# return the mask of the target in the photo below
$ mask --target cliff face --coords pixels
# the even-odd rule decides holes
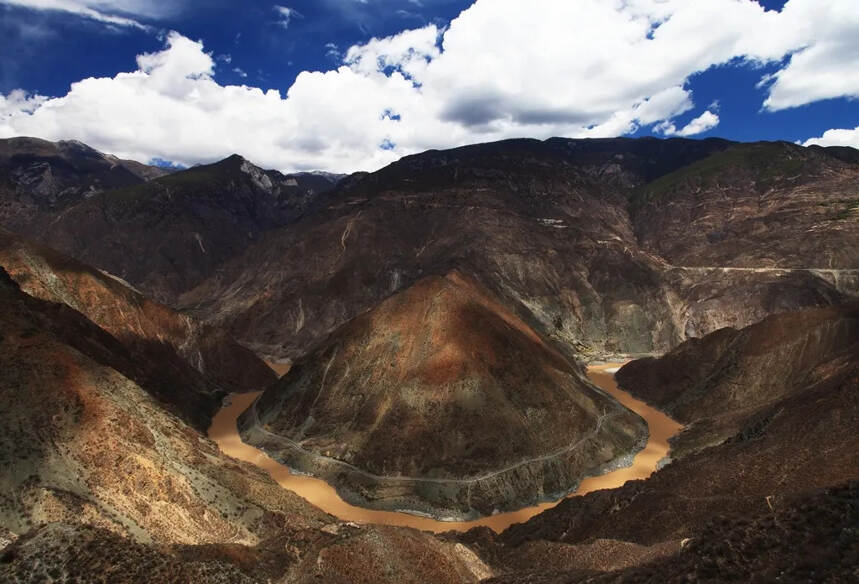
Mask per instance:
[[[270,450],[292,467],[327,479],[351,502],[376,508],[414,510],[444,517],[464,518],[527,506],[574,489],[579,479],[637,450],[647,437],[644,421],[589,384],[576,364],[561,354],[472,279],[454,271],[446,276],[426,278],[345,325],[268,390],[240,420],[244,440]]]
[[[42,299],[67,305],[81,313],[120,342],[153,387],[158,387],[157,396],[180,410],[199,430],[205,430],[211,416],[220,406],[222,398],[226,393],[259,390],[275,380],[275,375],[261,360],[222,331],[200,323],[165,306],[146,298],[123,282],[52,250],[29,242],[0,229],[0,264],[26,293]]]

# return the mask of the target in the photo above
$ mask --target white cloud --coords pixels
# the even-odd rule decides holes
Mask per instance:
[[[848,146],[859,149],[859,126],[853,129],[831,129],[824,132],[822,136],[810,139],[804,142],[804,146],[816,145],[825,146]]]
[[[441,56],[437,44],[440,32],[434,24],[420,29],[408,30],[393,36],[380,39],[374,38],[362,45],[350,47],[343,61],[356,72],[370,76],[392,67],[409,78],[418,79],[425,73],[431,62]]]
[[[0,0],[0,4],[7,4],[35,10],[42,10],[64,12],[116,26],[129,27],[144,29],[149,28],[136,18],[142,18],[151,20],[161,18],[174,13],[182,3],[175,1],[136,0]]]
[[[803,48],[792,55],[788,65],[763,81],[763,86],[771,83],[764,107],[771,111],[787,109],[830,98],[845,97],[859,98],[859,0],[829,0],[822,2],[815,0],[791,0],[783,9],[784,21],[789,22],[795,33],[797,46]]]
[[[332,42],[327,42],[324,47],[326,50],[325,55],[329,58],[339,62],[342,58],[341,53],[337,44]]]
[[[782,63],[786,56],[794,57],[772,81],[770,99],[776,100],[805,73],[797,64],[806,52],[821,51],[829,56],[808,75],[824,76],[843,69],[846,58],[837,47],[850,47],[859,34],[850,17],[859,5],[856,0],[829,0],[825,5],[811,0],[790,0],[782,12],[767,11],[750,0],[546,0],[534,4],[513,0],[479,0],[442,30],[432,25],[348,48],[339,68],[324,72],[301,72],[285,95],[252,87],[221,85],[214,78],[212,58],[201,44],[171,32],[164,51],[139,56],[137,70],[110,78],[86,79],[72,85],[67,95],[53,99],[10,94],[0,104],[0,136],[35,135],[51,139],[78,139],[106,151],[138,159],[157,157],[187,164],[208,161],[237,152],[263,165],[286,170],[316,168],[335,171],[372,170],[406,154],[428,149],[520,136],[596,137],[622,135],[650,125],[670,134],[691,135],[713,128],[720,119],[713,107],[678,131],[672,120],[695,107],[686,82],[691,75],[725,63]],[[831,84],[825,93],[806,93],[803,100],[850,90],[848,85],[841,89]]]
[[[279,17],[277,24],[283,28],[288,29],[290,23],[293,18],[301,18],[302,16],[299,12],[294,9],[280,5],[274,5],[273,8]]]
[[[667,136],[674,136],[687,137],[697,135],[710,130],[714,128],[718,125],[720,120],[718,115],[710,111],[706,111],[688,123],[688,124],[679,130],[677,130],[675,124],[669,121],[663,121],[655,127],[655,130]]]
[[[242,69],[238,67],[236,67],[231,70],[238,75],[243,78],[247,78],[248,74]]]

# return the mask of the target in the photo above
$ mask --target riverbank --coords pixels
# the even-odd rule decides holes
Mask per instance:
[[[683,427],[664,414],[619,389],[613,375],[621,363],[607,363],[588,367],[588,376],[592,382],[645,420],[649,429],[649,438],[643,449],[636,453],[629,466],[583,479],[576,490],[555,500],[513,511],[498,514],[470,521],[444,521],[401,512],[373,510],[351,505],[340,497],[334,487],[317,478],[293,473],[284,465],[274,460],[262,451],[242,442],[237,430],[236,420],[253,402],[260,392],[245,394],[233,394],[228,403],[214,418],[208,435],[225,454],[255,465],[267,471],[281,486],[298,494],[324,511],[346,521],[410,527],[438,533],[452,530],[463,531],[479,526],[486,526],[499,533],[513,524],[522,522],[556,505],[566,497],[582,495],[595,490],[618,487],[629,480],[646,478],[655,471],[660,461],[669,454],[669,439]]]

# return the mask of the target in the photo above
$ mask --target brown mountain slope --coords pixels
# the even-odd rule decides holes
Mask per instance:
[[[209,279],[180,300],[204,320],[226,324],[237,337],[260,353],[297,358],[339,326],[426,275],[442,275],[455,268],[475,275],[535,328],[570,351],[591,355],[659,352],[671,349],[690,335],[702,335],[724,326],[746,326],[774,312],[841,302],[847,294],[859,294],[859,274],[804,272],[690,270],[675,267],[640,245],[628,208],[629,198],[678,167],[718,154],[731,144],[678,140],[550,140],[545,142],[516,140],[410,156],[374,174],[352,177],[319,200],[313,210],[285,229],[272,231],[240,256],[223,264]],[[767,237],[784,240],[802,237],[809,250],[806,267],[816,267],[818,239],[797,232],[794,223],[775,223]],[[840,199],[820,182],[816,199],[800,199],[797,211]],[[845,177],[859,169],[831,156],[826,168],[838,168]],[[760,237],[756,230],[745,243],[753,248]],[[708,191],[703,196],[718,198],[718,192]],[[679,192],[681,203],[693,197]]]
[[[489,560],[498,573],[510,572],[507,582],[574,582],[584,578],[568,565],[569,575],[557,574],[550,579],[530,579],[529,573],[539,573],[543,556],[546,562],[594,541],[613,540],[646,546],[679,545],[682,539],[705,537],[708,520],[738,523],[754,516],[766,521],[773,509],[782,510],[813,492],[859,479],[859,437],[854,430],[859,424],[859,336],[856,329],[857,309],[847,307],[773,316],[742,331],[723,331],[680,347],[667,358],[631,363],[620,376],[626,389],[658,402],[668,395],[688,395],[690,384],[711,389],[698,404],[708,406],[689,415],[687,429],[677,437],[672,456],[680,456],[646,481],[629,482],[624,487],[570,499],[495,538],[486,533],[472,532],[463,538]],[[739,358],[733,370],[706,358],[706,348],[718,354],[729,336],[758,341],[735,346],[750,357]],[[822,526],[815,533],[813,515],[806,514],[812,539],[817,538],[824,547],[839,546],[838,537]],[[659,379],[668,380],[670,371],[677,378],[676,393],[658,388]],[[737,407],[744,391],[751,407]],[[699,437],[705,436],[711,445],[701,450]],[[648,375],[648,369],[660,369],[662,377]],[[703,366],[693,365],[694,359],[702,359]]]
[[[659,359],[643,359],[627,365],[616,374],[619,383],[640,398],[664,410],[690,426],[677,440],[675,451],[681,454],[719,443],[737,434],[761,432],[781,410],[774,406],[803,388],[826,379],[843,359],[854,359],[859,351],[859,304],[846,307],[803,311],[773,316],[743,330],[723,329],[701,339],[690,340]],[[752,417],[759,420],[751,426],[745,426]]]
[[[215,445],[166,410],[150,396],[150,383],[124,345],[68,307],[29,297],[0,269],[0,428],[0,466],[0,523],[19,534],[32,524],[58,520],[95,524],[138,539],[194,543],[224,541],[256,543],[263,533],[287,519],[298,527],[326,517],[299,498],[284,491],[252,467],[221,457]],[[187,380],[168,371],[157,381],[178,386]]]
[[[54,523],[35,528],[0,553],[0,581],[16,584],[33,584],[47,582],[108,582],[114,584],[268,584],[272,582],[344,584],[367,582],[382,584],[472,584],[493,575],[476,555],[462,544],[440,540],[427,533],[387,527],[328,524],[324,530],[306,530],[277,535],[253,547],[233,544],[181,545],[160,545],[144,544],[92,526]]]
[[[219,264],[243,251],[267,230],[283,226],[300,216],[315,197],[336,184],[338,176],[309,174],[287,175],[259,168],[239,156],[235,155],[216,163],[195,167],[149,181],[97,194],[66,209],[46,222],[38,221],[22,232],[73,257],[122,277],[156,300],[169,302],[210,275]]]
[[[529,576],[510,574],[486,581],[493,584],[607,584],[715,582],[777,582],[792,583],[825,582],[838,583],[855,581],[859,576],[859,547],[855,533],[859,517],[859,481],[825,490],[740,517],[718,516],[706,522],[695,537],[673,547],[675,553],[634,567],[606,574],[550,570]]]
[[[161,371],[172,368],[175,374],[189,364],[202,374],[203,380],[188,380],[186,386],[173,388],[182,395],[163,396],[165,400],[188,411],[196,407],[200,416],[199,429],[208,427],[208,418],[220,404],[224,392],[238,392],[260,390],[276,378],[270,369],[252,353],[234,341],[222,331],[202,324],[165,306],[146,298],[123,282],[43,246],[39,246],[0,229],[0,263],[28,294],[50,301],[63,303],[80,312],[125,345],[139,366],[150,366],[152,375],[158,376]],[[193,402],[187,402],[184,394]]]
[[[790,143],[776,142],[737,145],[660,178],[644,187],[634,200],[633,211],[635,228],[643,246],[676,265],[695,266],[859,268],[859,164],[837,158],[825,150],[801,147]]]
[[[244,440],[269,450],[291,467],[323,477],[336,486],[345,499],[374,508],[415,510],[445,517],[466,518],[500,509],[514,509],[573,490],[582,477],[623,461],[642,445],[647,433],[644,421],[586,382],[578,366],[561,354],[472,279],[454,271],[445,277],[428,277],[343,326],[271,388],[239,419]]]
[[[0,225],[16,230],[26,230],[36,222],[52,219],[71,206],[105,190],[139,184],[167,173],[160,169],[106,155],[76,141],[51,142],[35,138],[22,138],[0,139]]]
[[[462,544],[441,542],[414,530],[352,526],[340,523],[279,486],[257,468],[223,456],[212,442],[163,409],[145,389],[127,377],[138,367],[122,344],[69,307],[29,297],[0,269],[0,428],[0,525],[22,536],[0,551],[0,581],[30,583],[49,581],[172,582],[195,583],[297,581],[353,581],[359,577],[378,582],[474,582],[489,573],[479,559]]]

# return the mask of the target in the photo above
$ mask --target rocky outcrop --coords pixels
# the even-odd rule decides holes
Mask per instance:
[[[572,491],[581,478],[622,462],[647,440],[644,421],[587,382],[578,366],[556,349],[470,277],[455,271],[443,277],[428,277],[346,324],[272,386],[239,420],[244,441],[266,449],[290,467],[325,478],[351,503],[374,508],[414,511],[444,518],[463,519],[522,507]]]

